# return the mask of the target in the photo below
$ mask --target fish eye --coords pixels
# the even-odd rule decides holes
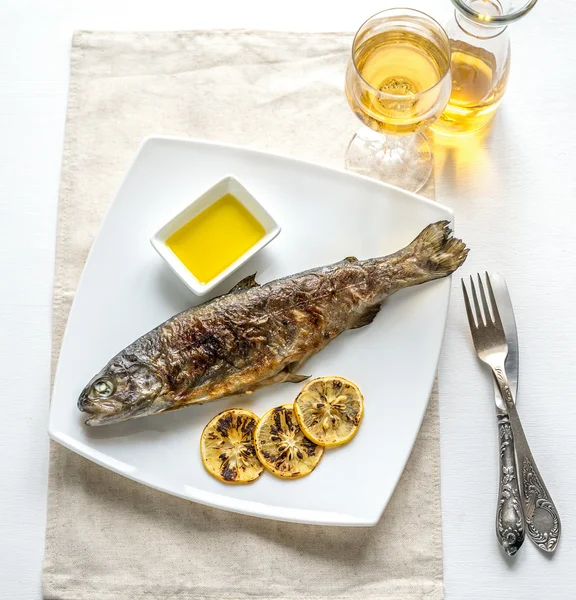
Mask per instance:
[[[94,390],[98,396],[106,398],[112,395],[114,391],[114,386],[113,382],[108,379],[103,378],[96,381],[92,386]]]

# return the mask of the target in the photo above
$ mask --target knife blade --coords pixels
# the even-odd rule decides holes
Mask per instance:
[[[492,273],[490,277],[494,294],[503,326],[508,346],[508,355],[505,364],[507,375],[513,398],[516,404],[519,372],[519,352],[517,330],[514,313],[510,297],[506,283],[503,277],[497,273]],[[498,386],[494,380],[493,385],[496,405],[498,414],[507,414],[507,409],[499,391]]]

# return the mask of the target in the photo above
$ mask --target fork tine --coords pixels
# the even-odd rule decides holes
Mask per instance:
[[[492,311],[494,316],[494,322],[496,326],[503,329],[503,327],[497,304],[492,287],[490,279],[488,272],[486,272],[486,280],[489,294],[491,302]]]
[[[486,324],[489,324],[492,320],[491,314],[489,308],[484,288],[480,274],[477,274],[479,289],[485,316]]]
[[[470,282],[472,293],[475,310],[478,324],[478,328],[479,327],[487,325],[483,318],[482,311],[481,311],[476,291],[474,283],[472,276],[470,276]]]
[[[477,326],[476,325],[471,307],[467,290],[463,279],[462,277],[461,281],[464,298],[465,305],[468,319],[470,328],[472,332],[476,330]]]

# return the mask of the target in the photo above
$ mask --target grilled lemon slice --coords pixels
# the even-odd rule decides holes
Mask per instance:
[[[259,420],[257,416],[250,411],[242,409],[229,409],[219,414],[210,421],[203,431],[200,442],[202,461],[208,472],[219,480],[226,483],[241,484],[251,482],[259,478],[264,470],[256,455],[254,441],[254,432]]]
[[[340,377],[322,377],[310,381],[301,391],[294,404],[294,411],[301,429],[305,436],[316,444],[326,447],[338,446],[349,442],[356,434],[360,425],[364,411],[363,397],[358,387],[352,382]]]
[[[308,475],[317,465],[323,454],[323,448],[315,444],[303,435],[294,413],[292,403],[271,409],[265,413],[256,427],[255,436],[256,453],[265,468],[275,475],[282,478],[299,478]]]

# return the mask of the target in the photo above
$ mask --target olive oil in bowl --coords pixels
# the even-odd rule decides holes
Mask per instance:
[[[167,246],[200,283],[207,283],[219,275],[265,236],[265,230],[263,226],[234,195],[228,193],[202,211],[174,233],[166,241]]]
[[[171,269],[196,295],[201,296],[208,293],[275,238],[281,231],[280,227],[264,206],[233,176],[229,175],[218,182],[201,195],[193,200],[180,212],[174,216],[150,238],[150,243]]]

